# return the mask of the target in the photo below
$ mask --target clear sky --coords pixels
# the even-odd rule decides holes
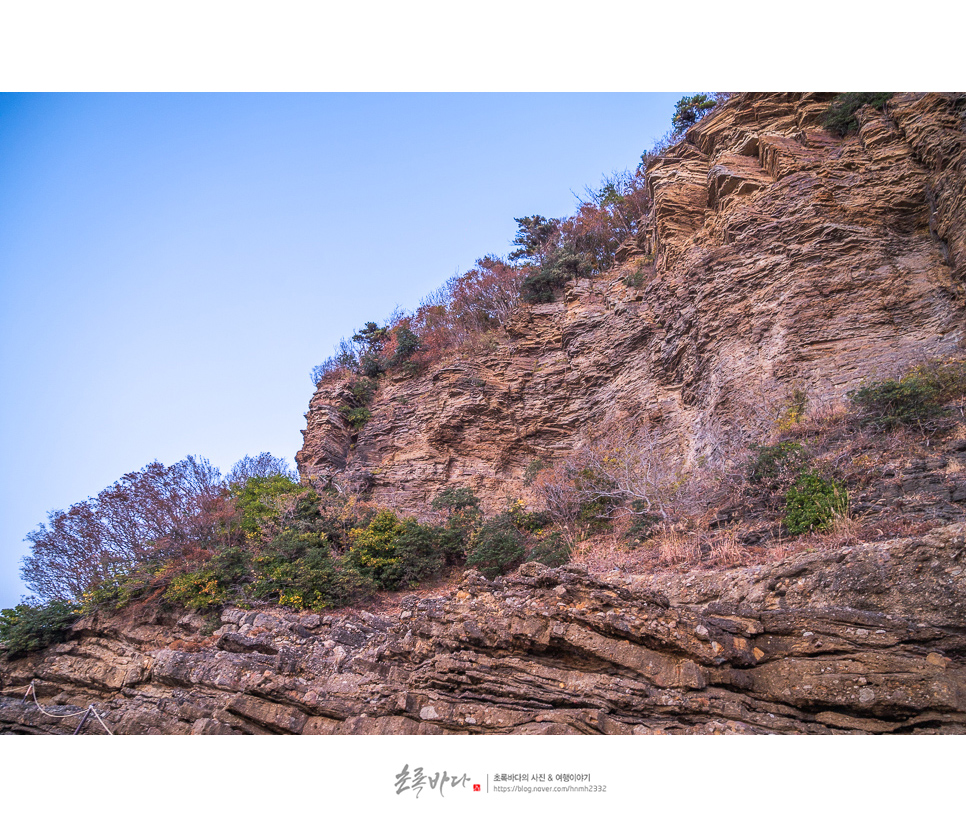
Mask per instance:
[[[598,185],[603,174],[636,166],[641,153],[668,129],[674,104],[682,94],[1,94],[0,101],[0,440],[4,464],[0,484],[0,607],[11,607],[24,593],[18,566],[28,546],[22,539],[55,509],[65,509],[155,459],[168,465],[190,454],[205,456],[224,471],[244,455],[267,451],[293,462],[312,389],[309,371],[366,320],[384,320],[397,305],[410,309],[448,277],[486,253],[506,254],[519,215],[569,215],[585,187]]]

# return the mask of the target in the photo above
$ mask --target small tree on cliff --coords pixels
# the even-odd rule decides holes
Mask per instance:
[[[713,96],[705,93],[699,93],[684,97],[677,102],[672,120],[672,127],[676,133],[682,133],[695,124],[716,106],[717,102]]]

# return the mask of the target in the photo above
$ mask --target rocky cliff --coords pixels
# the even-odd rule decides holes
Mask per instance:
[[[82,619],[61,644],[0,664],[0,731],[23,733],[72,733],[90,703],[117,733],[966,733],[966,476],[966,442],[961,433],[918,459],[872,460],[853,506],[873,515],[888,505],[937,527],[926,535],[820,550],[750,567],[640,576],[525,564],[516,574],[491,581],[472,571],[437,596],[408,596],[381,613],[300,614],[278,608],[224,609],[215,621],[146,603]],[[486,353],[460,356],[418,375],[388,376],[369,406],[372,416],[357,432],[342,414],[356,404],[348,385],[322,382],[312,400],[298,467],[304,479],[324,483],[333,479],[380,502],[419,512],[447,485],[472,486],[491,511],[528,492],[522,474],[531,461],[570,452],[608,418],[653,419],[689,458],[727,454],[753,435],[755,415],[795,388],[814,398],[837,398],[865,378],[917,361],[963,350],[966,256],[966,95],[896,94],[883,112],[862,109],[858,134],[840,140],[819,127],[830,96],[822,94],[742,94],[699,123],[647,175],[654,208],[614,271],[568,286],[562,302],[521,307]]]
[[[23,733],[72,733],[90,703],[115,733],[439,734],[446,733],[588,734],[709,733],[966,733],[966,524],[939,528],[925,538],[850,547],[766,566],[671,576],[593,578],[579,567],[552,569],[530,563],[515,576],[489,581],[470,571],[455,591],[440,598],[404,598],[398,615],[301,615],[281,610],[224,610],[214,634],[201,635],[202,619],[135,606],[116,618],[93,618],[77,623],[68,640],[37,655],[1,664],[0,729]],[[43,710],[23,696],[32,681]]]
[[[954,352],[963,338],[966,262],[966,139],[963,95],[898,94],[883,112],[863,108],[859,134],[841,140],[820,129],[829,94],[742,94],[699,123],[647,173],[654,206],[637,240],[624,245],[624,263],[606,275],[569,286],[564,301],[521,308],[487,354],[455,359],[414,379],[400,374],[383,382],[371,406],[372,418],[356,433],[339,411],[354,404],[346,385],[322,383],[311,402],[298,463],[303,476],[316,482],[336,478],[380,502],[418,510],[446,485],[473,486],[491,510],[504,506],[506,494],[528,497],[522,474],[530,461],[565,453],[585,440],[589,431],[610,417],[651,418],[679,443],[685,457],[721,454],[722,437],[750,439],[749,417],[795,387],[817,398],[840,397],[864,377],[890,372],[912,361]]]

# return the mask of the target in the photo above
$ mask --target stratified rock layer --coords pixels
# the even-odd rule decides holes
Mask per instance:
[[[565,301],[520,309],[489,354],[451,361],[414,379],[400,376],[384,380],[370,408],[373,418],[355,434],[338,410],[353,403],[346,388],[323,383],[312,400],[298,462],[303,477],[324,482],[334,477],[381,502],[419,511],[446,485],[473,486],[491,511],[504,505],[506,495],[528,497],[523,475],[529,462],[569,451],[606,419],[656,420],[688,457],[725,454],[723,438],[740,445],[754,432],[753,417],[795,387],[818,397],[840,398],[865,377],[886,374],[914,361],[952,353],[964,337],[964,282],[966,267],[966,96],[950,94],[897,94],[883,112],[863,108],[859,134],[840,140],[819,128],[829,94],[742,94],[688,131],[686,140],[648,170],[654,208],[637,240],[624,247],[630,258],[608,275],[568,287]]]
[[[214,635],[201,637],[197,615],[173,619],[155,609],[131,609],[115,619],[92,618],[78,624],[67,641],[40,654],[0,664],[0,726],[7,732],[70,733],[80,717],[58,718],[93,704],[115,733],[436,734],[440,733],[605,734],[688,733],[929,733],[966,731],[966,578],[966,524],[939,528],[927,537],[851,547],[767,566],[672,576],[591,578],[583,570],[526,565],[517,576],[488,582],[473,571],[446,597],[420,600],[410,596],[397,617],[300,615],[278,610],[226,610]],[[45,713],[21,697],[33,681]]]

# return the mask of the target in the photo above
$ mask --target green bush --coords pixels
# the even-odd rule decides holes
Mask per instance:
[[[458,512],[468,510],[478,510],[480,505],[479,499],[471,488],[465,487],[447,487],[434,497],[431,505],[433,510],[447,510],[451,512]]]
[[[412,519],[401,520],[391,511],[383,510],[364,528],[357,528],[350,532],[351,547],[348,554],[349,562],[360,574],[373,582],[376,587],[386,590],[394,590],[406,586],[411,586],[439,572],[444,564],[439,529],[429,525],[422,525]]]
[[[368,422],[371,417],[371,413],[367,407],[361,407],[351,408],[348,406],[341,406],[339,412],[346,420],[354,431],[358,431]]]
[[[568,282],[591,275],[593,271],[590,260],[586,255],[577,253],[570,246],[562,246],[549,253],[542,263],[534,267],[521,284],[521,296],[524,301],[531,303],[545,303],[554,301],[556,292],[564,287]]]
[[[46,603],[31,604],[30,602],[22,602],[13,608],[0,610],[0,642],[3,650],[9,658],[15,657],[42,649],[63,639],[80,615],[72,602],[60,600],[53,600]]]
[[[890,379],[868,384],[848,394],[850,400],[857,409],[861,423],[880,431],[889,431],[905,427],[915,426],[923,430],[933,430],[939,427],[940,421],[949,414],[946,405],[949,401],[966,396],[966,363],[957,359],[917,366],[898,379]]]
[[[867,104],[879,110],[894,93],[876,92],[851,92],[839,94],[826,111],[823,124],[826,129],[840,136],[844,136],[858,130],[859,125],[855,115],[860,108]]]
[[[267,477],[250,477],[241,487],[234,488],[235,505],[240,517],[240,526],[245,533],[252,537],[260,536],[264,524],[277,522],[280,517],[280,507],[284,498],[305,491],[305,487],[282,475],[275,475]]]
[[[555,531],[533,544],[527,553],[525,561],[530,562],[537,562],[552,567],[559,567],[569,562],[572,554],[572,548],[559,531]]]
[[[170,582],[163,595],[165,600],[193,610],[204,611],[224,605],[237,599],[241,582],[248,574],[247,553],[241,548],[227,548],[218,553],[201,568],[175,576]]]
[[[524,558],[523,536],[517,528],[510,513],[503,513],[484,523],[473,537],[466,561],[467,566],[477,569],[487,577],[492,578],[511,569]]]
[[[677,103],[672,118],[672,129],[679,134],[692,126],[716,106],[716,100],[704,93],[699,93],[694,95],[680,99]]]
[[[287,530],[278,536],[253,559],[255,578],[248,591],[254,599],[265,599],[298,609],[320,610],[346,605],[371,590],[371,584],[355,567],[332,555],[323,533],[299,533],[293,530]]]
[[[418,337],[412,330],[405,326],[400,326],[395,330],[396,342],[396,348],[389,364],[393,367],[398,367],[406,365],[417,352],[420,348],[420,341]]]
[[[788,441],[784,441],[775,444],[752,447],[753,457],[747,468],[747,478],[750,483],[756,484],[781,478],[788,475],[797,475],[807,460],[807,456],[804,447],[799,443]]]
[[[133,569],[130,573],[114,575],[91,586],[82,594],[81,605],[82,614],[90,614],[99,610],[116,611],[143,597],[153,588],[158,587],[160,583],[155,579],[155,572],[164,567],[158,559],[151,559]]]
[[[845,486],[831,478],[827,480],[812,472],[803,472],[786,494],[785,524],[790,534],[796,535],[815,530],[823,530],[828,528],[835,518],[844,516],[848,509],[848,495]]]

